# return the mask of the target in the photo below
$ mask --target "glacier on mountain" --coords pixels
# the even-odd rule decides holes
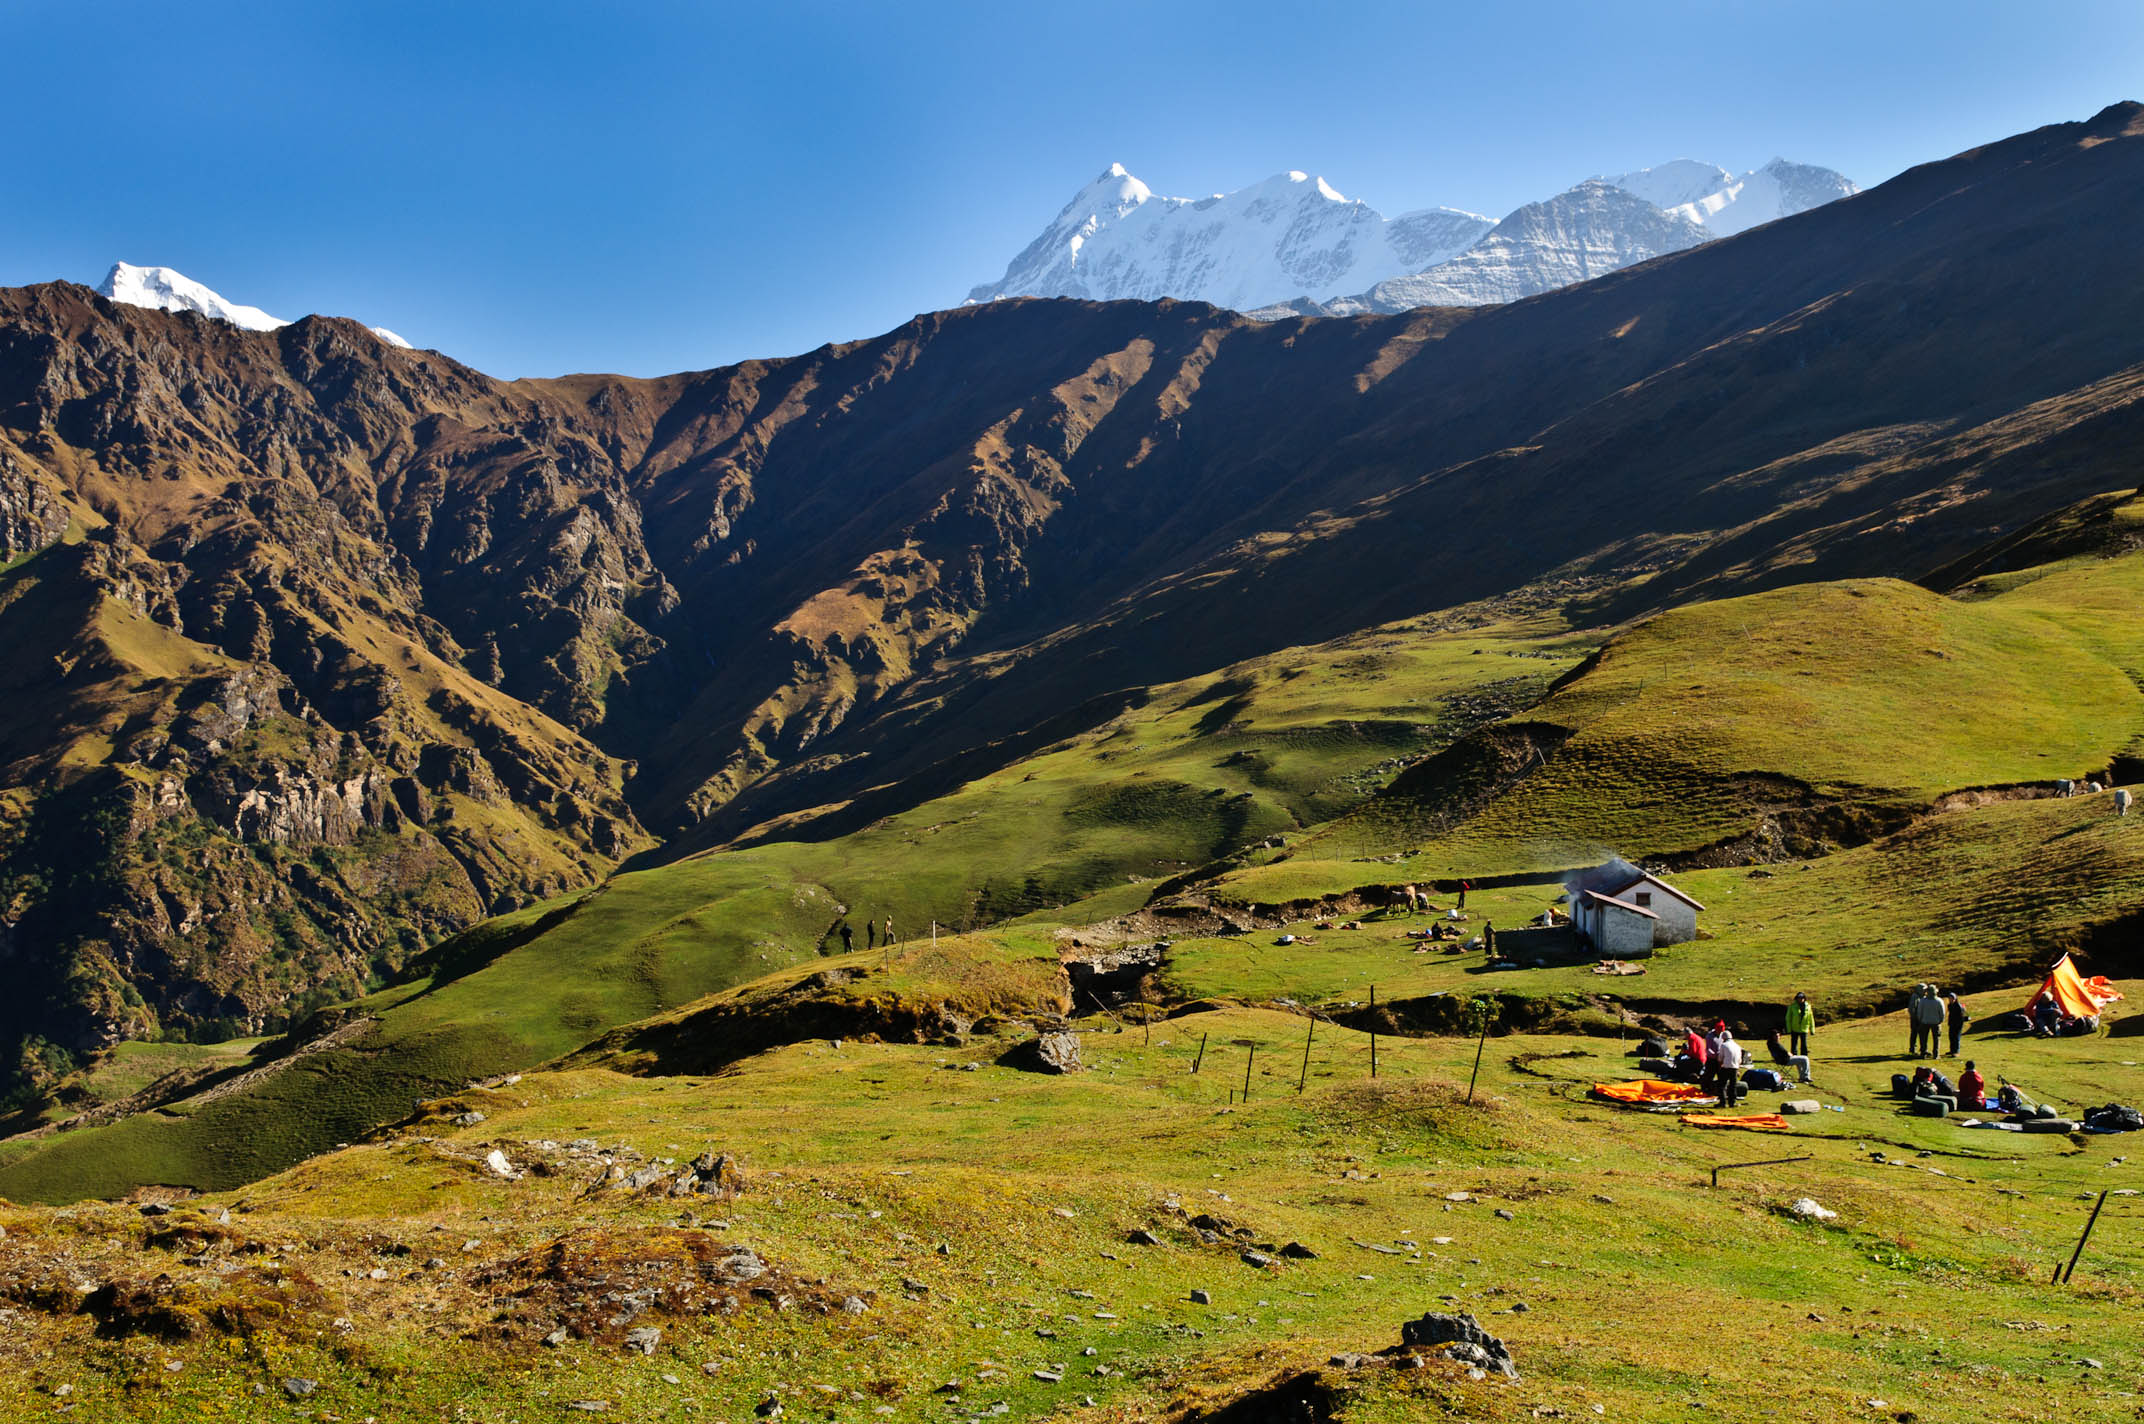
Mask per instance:
[[[1362,290],[1391,273],[1434,264],[1465,249],[1494,225],[1487,217],[1452,209],[1425,209],[1388,220],[1365,203],[1349,200],[1321,179],[1299,171],[1285,172],[1233,193],[1198,199],[1158,196],[1117,163],[1068,202],[1048,228],[1013,260],[1002,279],[972,289],[970,302],[1020,295],[1071,296],[1103,300],[1180,298],[1245,309],[1304,294],[1325,298]]]
[[[1518,209],[1467,251],[1416,274],[1391,278],[1370,287],[1353,310],[1392,312],[1423,306],[1471,306],[1513,301],[1600,276],[1644,260],[1693,247],[1707,239],[1705,227],[1679,210],[1664,211],[1632,192],[1600,180],[1590,180],[1554,198]]]
[[[1017,296],[1204,301],[1263,317],[1403,310],[1422,305],[1472,306],[1517,300],[1806,210],[1859,191],[1853,182],[1830,170],[1778,159],[1739,177],[1716,165],[1681,158],[1656,167],[1589,179],[1556,197],[1523,206],[1500,222],[1458,208],[1427,208],[1390,218],[1298,170],[1234,192],[1201,199],[1159,196],[1118,163],[1080,190],[997,281],[972,288],[970,303]]]
[[[254,331],[269,331],[291,324],[259,308],[229,301],[208,287],[170,268],[117,262],[96,290],[114,302],[164,311],[189,311]],[[369,327],[376,337],[393,346],[409,348],[409,341],[383,327]]]

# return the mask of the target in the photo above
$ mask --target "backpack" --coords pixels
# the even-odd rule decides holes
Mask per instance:
[[[2117,1132],[2144,1130],[2144,1113],[2124,1105],[2110,1104],[2105,1106],[2088,1110],[2083,1119],[2085,1125],[2102,1131]]]

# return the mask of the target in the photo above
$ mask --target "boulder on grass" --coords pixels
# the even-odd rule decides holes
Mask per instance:
[[[1044,1031],[1037,1038],[1018,1045],[1001,1060],[1008,1065],[1031,1071],[1058,1074],[1074,1073],[1082,1069],[1079,1036],[1069,1030]]]
[[[1470,1313],[1452,1314],[1430,1312],[1402,1325],[1402,1344],[1408,1347],[1443,1347],[1441,1353],[1453,1361],[1501,1374],[1508,1378],[1518,1378],[1518,1372],[1508,1348],[1500,1339],[1488,1333]]]

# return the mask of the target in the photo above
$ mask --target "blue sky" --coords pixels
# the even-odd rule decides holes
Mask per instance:
[[[788,353],[883,331],[996,275],[1080,185],[1117,160],[1160,192],[1199,195],[1302,167],[1389,213],[1442,202],[1498,215],[1589,176],[1692,155],[1741,171],[1781,153],[1875,183],[1915,163],[2144,94],[2144,4],[2110,3],[1743,3],[1321,4],[1288,3],[846,4],[775,0],[757,5],[456,0],[159,4],[0,0],[0,46],[14,58],[0,104],[10,151],[0,284],[99,279],[113,259],[174,266],[231,297],[291,318],[312,310],[356,315],[503,376],[605,369],[647,374]]]

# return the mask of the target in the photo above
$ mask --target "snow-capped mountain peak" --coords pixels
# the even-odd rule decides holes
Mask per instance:
[[[1684,158],[1653,167],[1617,175],[1596,175],[1597,179],[1636,195],[1654,206],[1665,210],[1691,203],[1721,190],[1736,181],[1729,171],[1716,165]]]
[[[1014,296],[1200,300],[1261,315],[1398,309],[1413,304],[1472,305],[1518,299],[1806,210],[1858,191],[1855,184],[1833,171],[1777,160],[1740,177],[1716,165],[1684,157],[1647,169],[1591,179],[1542,203],[1527,204],[1499,223],[1456,207],[1419,209],[1391,219],[1302,170],[1289,170],[1233,192],[1198,199],[1158,196],[1118,163],[1081,189],[997,281],[973,288],[969,302]]]
[[[190,311],[255,331],[273,330],[289,323],[258,308],[228,301],[213,290],[168,267],[139,266],[119,261],[96,290],[109,299],[125,304],[166,311]]]
[[[1727,182],[1714,191],[1666,208],[1702,225],[1715,236],[1727,236],[1859,192],[1857,184],[1830,170],[1775,158],[1760,168]]]
[[[259,308],[230,301],[213,290],[168,267],[136,265],[118,261],[95,290],[109,299],[124,304],[164,311],[189,311],[254,331],[271,331],[290,323]],[[387,328],[369,327],[374,334],[388,344],[409,349],[410,343]]]
[[[1120,164],[1115,164],[1080,190],[1047,229],[1012,261],[1001,279],[972,289],[970,302],[1020,295],[1067,296],[1099,300],[1179,298],[1247,309],[1306,293],[1321,298],[1364,289],[1388,275],[1455,255],[1494,225],[1487,218],[1453,209],[1426,210],[1394,223],[1305,170],[1288,170],[1236,191],[1197,199],[1156,195]]]

